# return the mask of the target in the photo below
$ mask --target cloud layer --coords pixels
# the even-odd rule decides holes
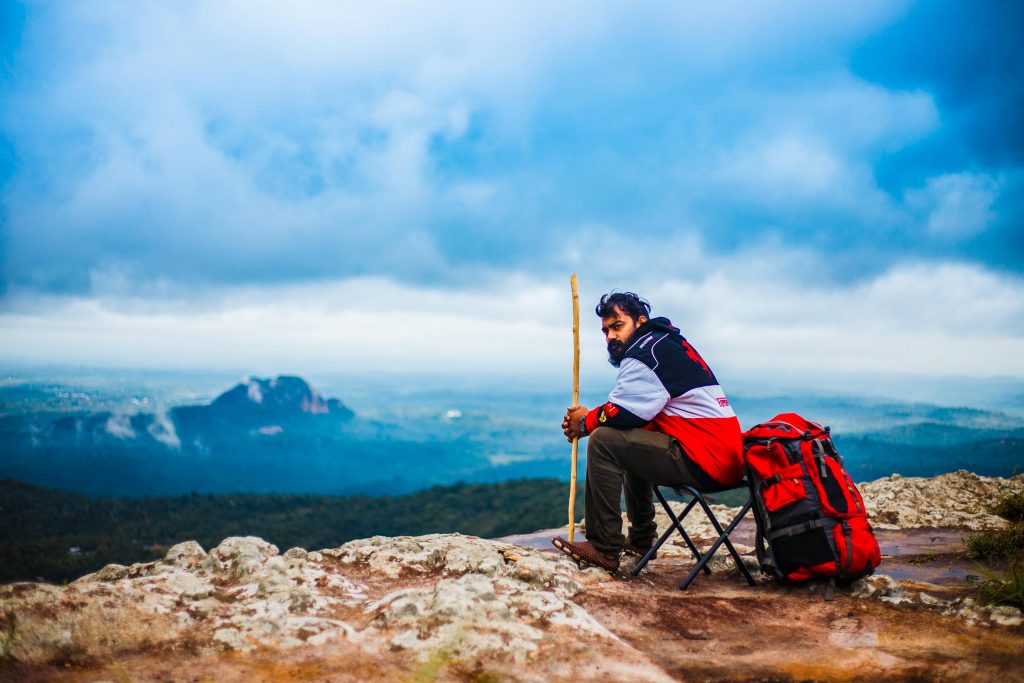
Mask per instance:
[[[141,2],[137,3],[39,3],[7,10],[2,46],[0,304],[9,357],[37,356],[48,314],[147,334],[163,325],[194,325],[198,335],[223,333],[224,315],[247,330],[246,310],[287,323],[295,292],[334,292],[348,306],[334,322],[343,327],[367,310],[404,311],[404,299],[462,310],[450,323],[467,332],[485,322],[497,339],[524,334],[523,357],[537,356],[552,339],[556,284],[574,270],[597,289],[634,288],[674,307],[726,347],[738,325],[766,331],[759,340],[785,357],[785,335],[772,347],[773,321],[758,318],[772,304],[830,312],[789,329],[791,348],[810,349],[812,335],[860,368],[849,334],[875,332],[872,357],[918,343],[983,344],[986,355],[969,363],[970,373],[1024,374],[1008,352],[1019,347],[1024,257],[1024,139],[1012,113],[1022,111],[1022,59],[1011,27],[1021,25],[1021,11],[1007,2],[968,12],[957,3],[819,2],[622,5],[617,3],[401,3]],[[520,313],[521,306],[546,318],[541,323],[491,318],[484,310]],[[431,349],[453,367],[465,349]],[[261,292],[257,309],[237,303],[242,292]],[[406,322],[442,332],[444,327],[402,313]],[[479,295],[456,308],[448,301]]]
[[[388,372],[412,376],[433,374],[545,376],[555,383],[567,381],[572,341],[568,283],[512,277],[484,288],[462,290],[406,285],[380,278],[359,278],[328,284],[235,288],[203,307],[190,300],[56,297],[43,306],[34,298],[0,316],[0,346],[8,350],[8,357],[23,363],[69,362],[103,366],[152,367],[158,358],[164,367],[233,369],[257,373]],[[836,375],[934,377],[1024,376],[1024,281],[999,278],[979,268],[959,265],[898,267],[860,286],[810,289],[794,281],[761,276],[725,263],[695,281],[642,279],[638,288],[654,303],[654,315],[668,315],[699,348],[720,375],[732,379],[827,379],[836,390]],[[593,281],[582,281],[581,346],[584,385],[606,385],[614,372],[605,362],[604,344],[592,306],[601,293]]]

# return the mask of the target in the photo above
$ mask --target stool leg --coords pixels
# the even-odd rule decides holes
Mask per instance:
[[[752,506],[752,501],[748,501],[737,515],[732,521],[726,530],[723,530],[717,519],[713,514],[703,497],[701,497],[700,502],[705,512],[709,517],[713,526],[720,535],[720,541],[724,543],[726,547],[732,556],[739,570],[745,577],[750,585],[755,585],[754,581],[738,553],[735,549],[728,536],[735,528]],[[720,544],[716,543],[712,548],[716,551]]]
[[[697,497],[693,497],[687,504],[682,513],[677,517],[673,512],[667,501],[656,485],[654,489],[656,495],[673,523],[673,528],[677,529],[697,561],[699,562],[704,558],[695,544],[686,532],[683,526],[682,522],[690,512],[697,502]],[[706,574],[710,574],[711,570],[707,568],[706,563],[703,566]]]
[[[654,555],[660,549],[675,530],[679,531],[688,547],[698,561],[703,557],[682,526],[682,521],[692,509],[696,503],[696,499],[691,499],[680,516],[676,516],[656,485],[654,490],[657,497],[672,522],[651,548],[637,563],[631,573],[634,576],[638,575]],[[710,569],[706,569],[706,573],[710,573]]]
[[[738,569],[745,577],[749,585],[755,585],[755,582],[739,555],[729,540],[728,536],[747,513],[752,505],[752,501],[747,502],[725,530],[723,530],[702,496],[700,501],[713,526],[720,535],[711,547],[680,585],[681,590],[686,590],[702,567],[701,566],[710,560],[724,542],[733,557]]]
[[[725,540],[734,558],[741,573],[743,574],[749,585],[754,586],[756,582],[739,555],[736,551],[728,537],[739,523],[746,515],[752,509],[753,500],[748,501],[727,528],[725,532],[726,539]]]
[[[666,541],[668,537],[673,533],[674,527],[670,526],[660,537],[657,541],[637,563],[631,573],[634,576],[638,575],[643,568]]]

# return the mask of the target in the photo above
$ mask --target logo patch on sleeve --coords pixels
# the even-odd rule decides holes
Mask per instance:
[[[718,397],[717,400],[718,404],[722,407],[727,407],[730,405],[728,399],[724,397]]]
[[[608,402],[603,406],[604,413],[606,413],[609,418],[613,418],[619,412],[619,408],[614,403]]]

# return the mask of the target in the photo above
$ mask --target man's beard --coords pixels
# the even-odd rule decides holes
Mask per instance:
[[[622,360],[623,360],[629,345],[618,340],[612,340],[607,346],[609,356],[608,361],[613,367],[619,367]]]

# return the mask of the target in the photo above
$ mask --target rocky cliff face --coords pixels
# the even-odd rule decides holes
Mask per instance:
[[[259,538],[229,538],[207,552],[192,541],[174,546],[161,561],[128,567],[113,565],[66,586],[25,583],[0,586],[0,679],[21,680],[567,680],[841,680],[945,678],[989,679],[1018,676],[1024,644],[1024,628],[1019,610],[977,606],[960,583],[887,576],[887,567],[908,566],[899,548],[882,540],[888,555],[878,574],[841,591],[828,603],[815,587],[792,588],[765,583],[749,588],[723,557],[685,593],[675,588],[692,560],[673,543],[635,579],[616,578],[596,569],[579,570],[566,556],[507,542],[446,534],[417,537],[372,538],[314,552],[296,548],[284,552]],[[926,480],[893,477],[863,485],[865,496],[879,521],[898,540],[923,525],[922,538],[942,534],[944,526],[983,528],[1002,524],[983,510],[999,491],[1024,491],[1024,475],[1010,480],[986,479],[962,472]],[[706,542],[712,536],[707,525],[693,524],[689,531]],[[740,551],[751,551],[740,528]]]

